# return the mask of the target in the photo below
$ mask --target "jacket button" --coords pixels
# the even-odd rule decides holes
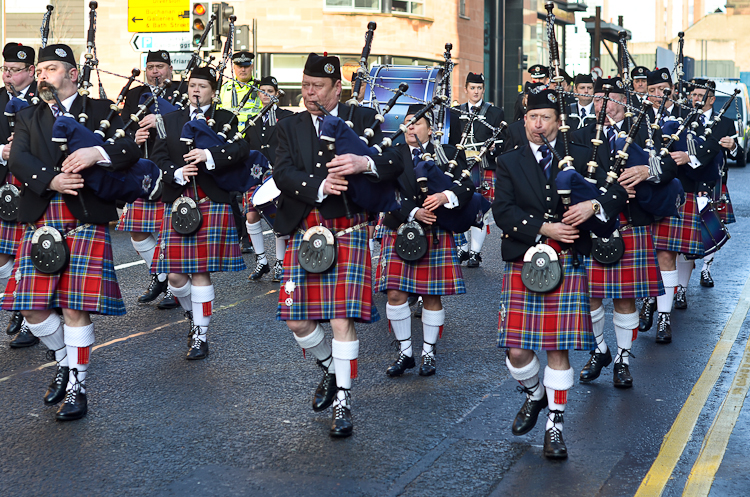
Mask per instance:
[[[302,182],[301,184],[304,188],[307,184],[306,182]]]
[[[295,191],[295,194],[298,195],[299,195],[299,191]]]

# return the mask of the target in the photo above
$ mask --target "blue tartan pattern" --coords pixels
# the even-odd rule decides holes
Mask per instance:
[[[457,248],[460,248],[464,246],[468,245],[469,242],[465,235],[465,233],[455,233],[453,234],[454,240],[454,242]],[[468,251],[468,246],[467,249]]]
[[[376,291],[385,292],[392,289],[420,295],[445,295],[464,294],[466,290],[452,233],[436,226],[434,234],[429,230],[426,231],[428,246],[427,253],[420,260],[410,262],[404,261],[399,257],[395,250],[396,232],[384,226],[380,259],[376,275],[377,286]],[[434,236],[438,236],[438,243],[434,243]]]
[[[142,199],[138,199],[133,203],[126,204],[121,217],[116,227],[117,231],[149,233],[159,233],[161,228],[164,209],[164,205],[161,201],[153,202]]]
[[[655,249],[675,252],[703,257],[704,251],[701,229],[701,223],[695,193],[686,192],[686,202],[678,210],[680,216],[665,218],[653,224],[652,229]]]

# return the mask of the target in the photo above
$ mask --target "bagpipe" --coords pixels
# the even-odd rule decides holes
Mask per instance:
[[[550,63],[552,67],[554,75],[552,79],[556,84],[557,99],[560,113],[559,119],[561,123],[559,130],[560,135],[563,141],[565,156],[563,160],[572,162],[572,158],[570,154],[570,127],[567,121],[567,106],[565,102],[565,93],[563,87],[564,78],[562,74],[561,61],[559,52],[559,48],[554,29],[555,21],[555,17],[553,12],[554,6],[554,2],[550,0],[545,3],[545,8],[547,12],[546,24],[550,54]]]
[[[367,64],[371,49],[374,35],[377,25],[375,22],[369,22],[367,26],[367,31],[365,37],[365,43],[361,55],[357,72],[353,83],[352,94],[351,98],[347,103],[350,107],[346,123],[350,128],[353,127],[353,118],[354,110],[359,104],[359,97],[365,77],[367,73]]]
[[[593,148],[591,158],[587,164],[587,169],[586,180],[592,184],[596,184],[596,180],[595,176],[598,165],[596,158],[599,146],[603,145],[603,130],[605,125],[606,113],[609,100],[609,95],[612,89],[611,85],[605,84],[603,86],[604,95],[601,108],[596,120],[596,132],[595,136],[591,141]]]

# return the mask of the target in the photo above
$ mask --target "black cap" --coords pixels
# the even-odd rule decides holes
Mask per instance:
[[[169,52],[165,50],[158,50],[156,51],[149,51],[147,56],[146,63],[152,62],[153,63],[165,63],[171,66],[171,60]]]
[[[68,45],[62,44],[54,44],[52,45],[48,45],[44,48],[40,50],[38,63],[49,61],[55,61],[66,62],[74,66],[77,65],[72,49]]]
[[[211,83],[211,87],[215,90],[217,86],[217,73],[215,69],[211,67],[207,66],[194,68],[190,75],[190,79],[201,79],[209,81]]]
[[[665,68],[662,68],[649,72],[647,79],[648,81],[648,85],[654,85],[662,83],[667,83],[672,84],[672,80],[671,75],[669,69]]]
[[[532,78],[539,79],[549,77],[549,68],[541,64],[537,64],[530,67],[528,71]]]
[[[425,104],[410,104],[407,110],[406,115],[407,116],[411,115],[415,115],[423,109],[425,108]],[[431,123],[432,119],[432,112],[427,112],[424,117]]]
[[[4,48],[2,54],[5,62],[19,62],[34,65],[35,61],[35,51],[32,47],[24,46],[18,43],[7,43]]]
[[[251,52],[245,51],[241,51],[236,53],[232,56],[232,61],[235,65],[244,66],[244,67],[249,66],[253,64],[254,58],[254,54]]]
[[[527,111],[539,109],[544,109],[548,108],[553,109],[559,109],[558,97],[554,90],[545,89],[537,93],[531,92],[528,97],[527,104]]]
[[[565,70],[561,70],[561,72],[560,73],[564,80],[567,84],[571,84],[573,80],[573,79]]]
[[[631,78],[634,79],[647,79],[648,77],[648,73],[650,72],[648,68],[643,66],[636,66],[631,72]]]
[[[598,78],[595,84],[594,93],[604,93],[603,85],[608,85],[611,87],[610,94],[625,94],[625,85],[620,77],[614,77],[612,78]]]
[[[535,83],[530,82],[526,82],[524,85],[524,93],[528,94],[534,92],[535,92],[539,89],[547,86],[543,83],[539,82]]]
[[[321,56],[314,53],[310,53],[304,67],[303,74],[314,77],[325,77],[330,78],[335,81],[341,80],[340,62],[338,57],[333,56],[329,56],[325,52],[323,56]]]
[[[469,72],[467,76],[465,85],[467,85],[471,83],[478,84],[484,84],[485,82],[484,77],[482,73],[478,74],[470,72]]]
[[[594,82],[593,78],[592,78],[591,74],[577,74],[574,80],[574,84],[576,85],[581,84],[593,84]]]
[[[259,86],[273,86],[275,90],[278,90],[278,83],[275,77],[271,76],[264,76],[260,81],[258,85]]]

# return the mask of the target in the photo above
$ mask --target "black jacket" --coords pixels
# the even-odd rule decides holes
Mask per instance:
[[[340,196],[331,195],[324,199],[322,203],[317,203],[318,189],[327,175],[326,166],[312,119],[308,111],[304,111],[282,120],[277,123],[279,144],[273,171],[274,180],[281,193],[278,200],[274,229],[277,233],[284,235],[292,233],[302,220],[309,214],[313,207],[317,207],[324,218],[329,219],[345,216],[344,203]],[[395,181],[404,169],[393,148],[388,148],[373,158],[378,172],[378,177],[368,176],[373,182],[386,181]],[[354,131],[360,136],[364,135],[364,130],[374,123],[376,114],[374,110],[360,106],[355,108],[352,119]],[[374,127],[374,137],[370,139],[370,144],[379,144],[382,140],[383,135],[379,125]],[[349,106],[339,103],[337,114],[343,118],[349,117]],[[352,212],[362,212],[357,206],[350,202]]]
[[[454,119],[451,123],[449,142],[453,146],[460,142],[463,129],[469,120],[469,106],[467,102],[456,107],[462,113],[452,112]],[[488,106],[484,116],[478,117],[477,120],[483,120],[488,124],[496,128],[505,120],[505,117],[503,109],[484,102],[482,106]],[[479,122],[472,125],[474,134],[473,143],[482,143],[493,136],[493,131]],[[501,152],[503,147],[501,143],[496,146],[494,150],[487,155],[487,168],[493,170],[496,166],[494,158]],[[504,133],[502,133],[497,139],[504,140]],[[454,127],[454,122],[458,123]]]
[[[249,144],[251,150],[256,150],[261,152],[273,165],[276,159],[276,150],[278,146],[278,121],[293,115],[294,113],[288,110],[277,108],[274,110],[277,120],[276,125],[272,126],[265,125],[262,120],[257,125],[250,128],[246,134],[245,138]]]
[[[120,115],[126,124],[130,119],[132,115],[137,113],[140,100],[143,93],[152,91],[148,86],[142,85],[131,89],[127,92]],[[150,157],[154,147],[157,135],[156,130],[152,128],[149,133],[149,137],[145,143],[141,147],[143,151],[143,156]],[[178,88],[179,82],[172,82],[167,88],[166,92],[161,96],[171,103],[175,103],[174,91]],[[139,125],[135,124],[128,129],[128,133],[131,137],[135,137],[135,132],[139,129]],[[149,111],[144,115],[150,115]]]
[[[9,161],[10,172],[23,183],[18,220],[21,224],[36,222],[44,213],[55,192],[48,189],[50,182],[58,174],[55,170],[62,162],[64,157],[59,145],[51,141],[52,129],[55,119],[49,106],[43,102],[38,105],[26,108],[19,112],[16,117],[15,133]],[[104,224],[118,218],[115,201],[106,201],[95,195],[93,191],[84,185],[79,195],[83,198],[89,215],[85,216],[78,196],[63,195],[66,204],[76,218],[87,223]],[[116,171],[127,170],[140,158],[139,148],[131,138],[124,137],[111,144],[101,145],[110,157],[111,163],[108,168]],[[106,118],[113,102],[106,100],[89,99],[86,111],[89,116],[85,127],[93,131],[99,128],[100,121]],[[108,139],[115,131],[123,126],[119,116],[115,115],[105,135]],[[79,95],[73,103],[69,112],[76,117],[82,110],[82,99]]]
[[[409,145],[401,144],[395,147],[398,152],[398,156],[403,164],[404,170],[398,179],[398,185],[401,195],[401,202],[402,206],[400,210],[386,213],[383,222],[389,228],[396,230],[402,223],[406,222],[413,209],[421,206],[420,197],[421,193],[416,180],[412,155]],[[450,189],[457,197],[459,204],[455,209],[459,209],[463,207],[470,201],[475,190],[474,185],[470,177],[463,176],[460,184],[456,184]],[[455,156],[458,164],[455,170],[456,178],[460,172],[467,168],[467,164],[465,155],[462,150],[456,157],[456,146],[444,144],[443,148],[447,157],[451,159]],[[434,147],[430,142],[425,150],[430,154],[434,154]],[[447,165],[439,166],[443,171],[447,170]]]
[[[565,212],[556,188],[555,179],[559,170],[554,158],[549,181],[545,176],[542,168],[534,156],[529,144],[502,155],[498,159],[497,176],[493,214],[497,224],[503,231],[501,250],[503,261],[516,261],[522,258],[526,251],[537,243],[536,239],[540,228],[545,221],[545,214],[551,209],[555,218],[549,222],[559,222]],[[621,186],[616,184],[611,186],[607,193],[597,198],[605,212],[610,218],[617,215],[625,205],[627,194]],[[570,152],[574,160],[574,166],[579,173],[585,174],[589,154],[586,148],[571,143]],[[591,250],[591,241],[588,231],[581,231],[575,245],[579,254],[589,254]],[[596,179],[600,185],[604,183],[606,174],[601,169],[597,169]],[[564,156],[564,147],[559,138],[555,147],[560,154]]]
[[[164,121],[167,137],[163,140],[157,138],[151,158],[162,170],[164,174],[163,178],[164,184],[162,199],[165,203],[173,202],[188,188],[192,189],[192,182],[197,180],[198,184],[212,201],[226,204],[231,203],[234,197],[227,191],[219,187],[203,163],[199,164],[198,175],[192,178],[190,183],[184,186],[176,183],[174,175],[177,169],[185,166],[183,155],[188,153],[189,149],[187,145],[180,140],[183,126],[190,120],[190,106],[180,111],[176,111],[164,116]],[[208,149],[213,157],[217,169],[236,167],[241,167],[249,151],[249,146],[245,140],[241,139],[235,142],[215,146]],[[224,110],[217,110],[213,115],[216,123],[212,129],[219,130],[234,117],[231,112]],[[236,123],[228,136],[234,136],[237,128]],[[207,113],[212,114],[213,105]]]

